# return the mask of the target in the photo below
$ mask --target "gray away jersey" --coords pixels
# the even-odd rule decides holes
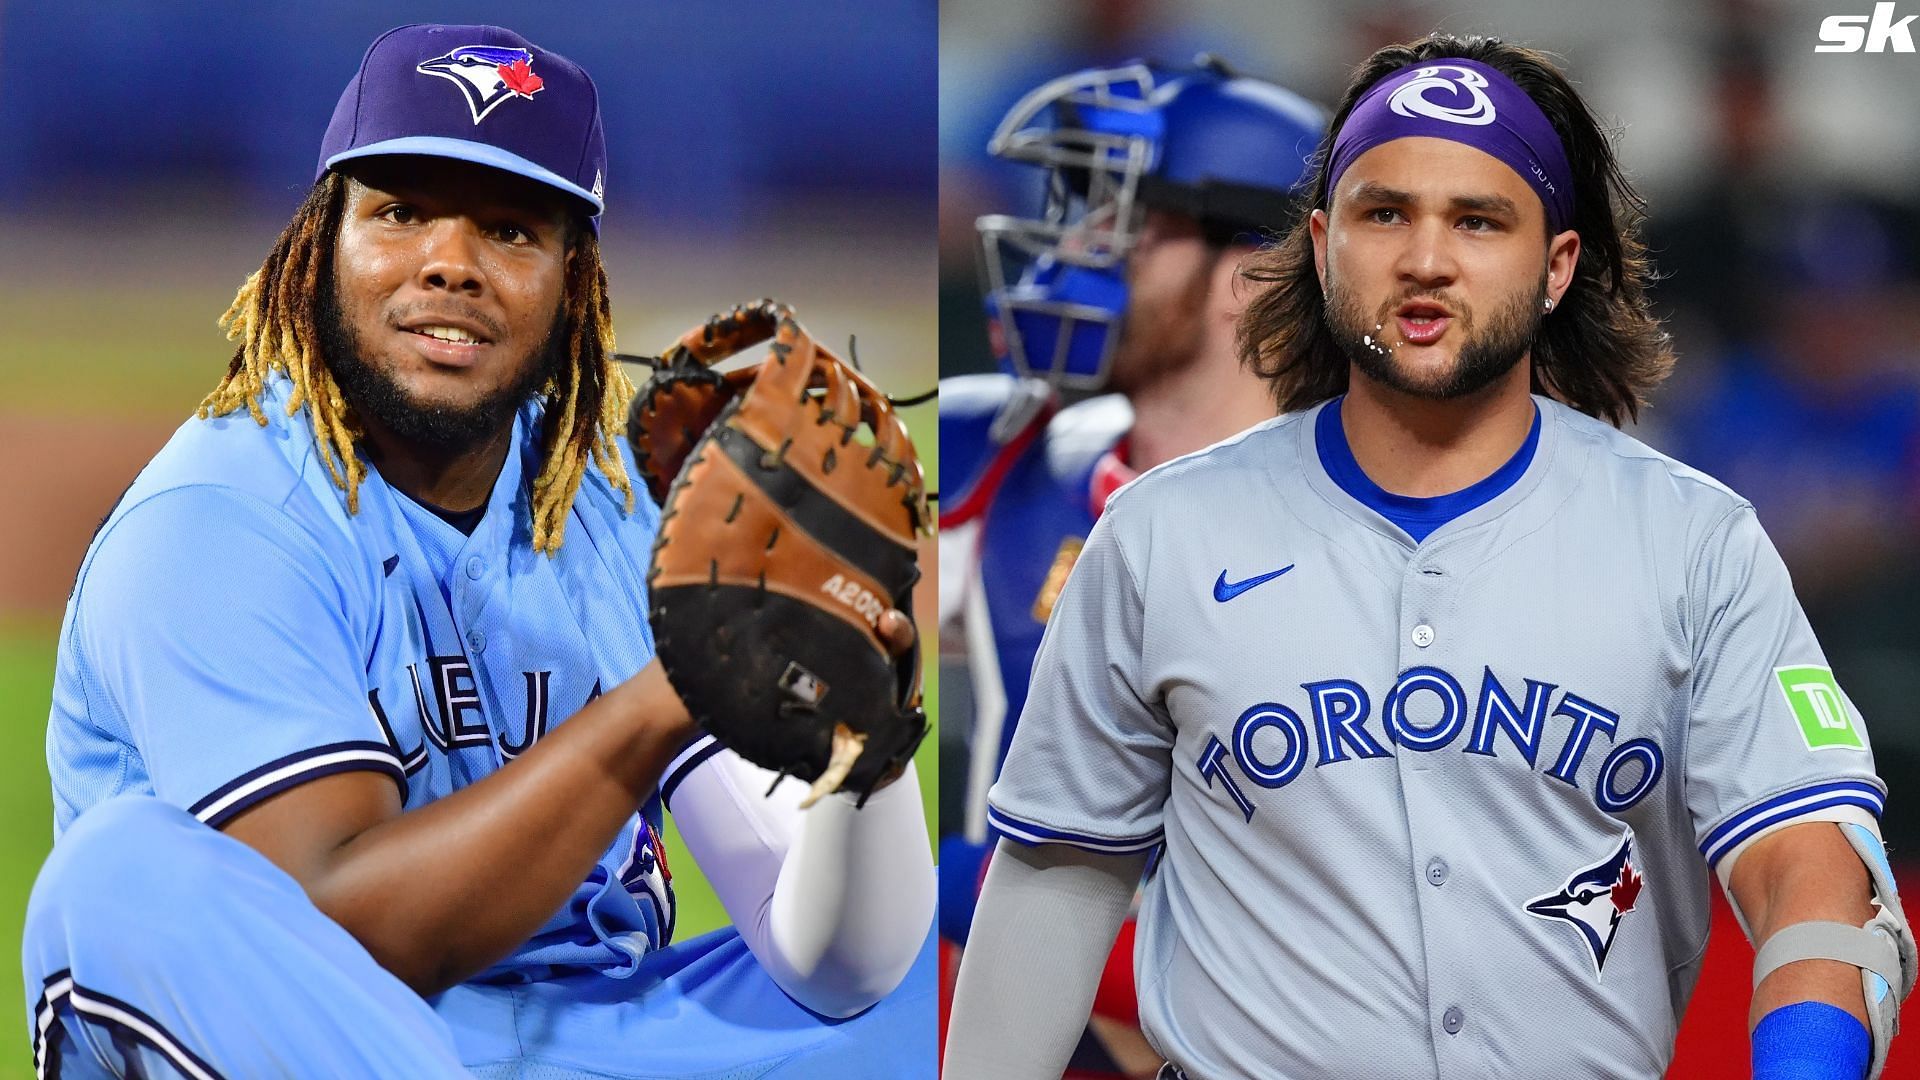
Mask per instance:
[[[1875,820],[1884,800],[1858,713],[1840,691],[1751,506],[1718,483],[1565,406],[1536,398],[1543,417],[1537,453],[1512,487],[1418,543],[1332,482],[1314,449],[1314,411],[1283,417],[1149,473],[1111,499],[1048,624],[1018,734],[991,798],[991,819],[1009,837],[1119,853],[1166,845],[1147,887],[1135,960],[1144,1027],[1156,1048],[1195,1077],[1659,1077],[1706,945],[1713,874],[1756,837],[1794,820]]]

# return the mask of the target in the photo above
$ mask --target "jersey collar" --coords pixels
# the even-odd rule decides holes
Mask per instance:
[[[1519,480],[1534,457],[1541,431],[1541,414],[1537,404],[1529,432],[1518,450],[1489,476],[1459,491],[1432,497],[1406,496],[1388,492],[1373,481],[1356,461],[1340,421],[1342,397],[1328,402],[1315,419],[1315,445],[1322,466],[1336,485],[1353,498],[1403,529],[1418,542],[1443,525],[1494,499]]]
[[[490,492],[483,515],[471,534],[463,533],[427,507],[389,485],[375,467],[370,467],[362,486],[362,514],[374,509],[385,530],[407,529],[436,579],[450,583],[459,564],[476,556],[491,561],[506,556],[518,524],[529,514],[531,480],[538,468],[537,426],[524,408],[515,415],[509,450]]]
[[[1535,419],[1521,448],[1493,474],[1461,491],[1430,498],[1399,496],[1381,489],[1359,468],[1339,422],[1340,397],[1315,407],[1299,426],[1303,459],[1319,467],[1307,469],[1309,483],[1340,510],[1409,549],[1427,542],[1430,536],[1440,540],[1502,515],[1538,485],[1552,466],[1559,435],[1554,402],[1534,396]]]

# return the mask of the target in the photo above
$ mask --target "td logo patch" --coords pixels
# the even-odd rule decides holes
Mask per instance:
[[[1579,933],[1593,961],[1596,978],[1600,976],[1621,920],[1635,908],[1645,880],[1632,859],[1632,833],[1630,829],[1624,833],[1621,845],[1598,863],[1573,871],[1560,891],[1535,898],[1526,904],[1525,910],[1536,917],[1563,922]]]
[[[1775,675],[1808,749],[1815,750],[1839,748],[1863,749],[1865,745],[1829,667],[1806,665],[1775,668]]]

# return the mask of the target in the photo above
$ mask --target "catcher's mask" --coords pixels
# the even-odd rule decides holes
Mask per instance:
[[[1242,234],[1284,230],[1291,223],[1295,190],[1308,180],[1307,160],[1319,145],[1327,120],[1320,108],[1273,84],[1236,75],[1204,55],[1195,68],[1175,71],[1144,61],[1078,72],[1046,83],[1022,98],[1000,123],[987,148],[995,157],[1045,168],[1045,193],[1039,217],[990,214],[977,220],[983,254],[984,288],[994,350],[1003,370],[1075,390],[1097,390],[1104,384],[1128,295],[1124,264],[1137,239],[1145,207],[1163,208],[1198,219],[1210,240],[1223,244]]]

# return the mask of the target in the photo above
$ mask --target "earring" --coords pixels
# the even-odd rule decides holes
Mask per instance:
[[[1554,310],[1555,302],[1551,297],[1545,299],[1544,304],[1544,309],[1546,313],[1550,313]]]

